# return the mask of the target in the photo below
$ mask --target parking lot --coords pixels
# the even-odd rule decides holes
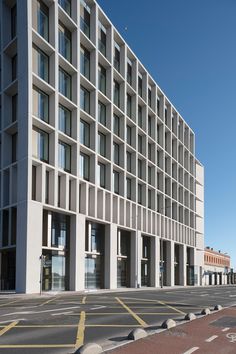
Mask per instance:
[[[221,287],[198,288],[193,287],[174,289],[145,289],[114,292],[74,293],[61,293],[56,295],[28,296],[0,295],[0,353],[22,353],[26,354],[51,353],[74,353],[75,349],[88,342],[94,341],[101,344],[103,348],[107,349],[123,340],[133,328],[144,327],[148,330],[158,329],[163,321],[168,318],[178,319],[183,318],[185,313],[191,312],[199,313],[203,307],[212,307],[216,304],[228,306],[236,303],[236,286],[219,286]]]

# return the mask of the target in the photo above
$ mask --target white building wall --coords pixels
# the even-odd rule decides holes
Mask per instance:
[[[202,264],[202,257],[198,256],[204,241],[204,200],[203,191],[204,185],[203,168],[195,157],[195,138],[194,133],[143,66],[128,46],[98,5],[93,1],[89,1],[91,12],[90,40],[80,29],[80,1],[72,0],[71,18],[55,1],[43,1],[49,12],[49,42],[42,38],[37,32],[37,0],[21,2],[17,0],[17,37],[18,69],[17,83],[9,84],[8,69],[10,60],[5,53],[12,53],[15,47],[8,38],[10,9],[14,1],[1,2],[2,31],[1,66],[3,75],[1,81],[2,129],[1,173],[9,167],[11,202],[4,205],[4,178],[1,179],[1,209],[8,208],[10,213],[13,205],[17,205],[16,290],[22,292],[39,292],[40,266],[39,257],[48,247],[42,247],[43,220],[43,210],[61,213],[70,216],[69,277],[69,290],[84,290],[85,278],[85,252],[86,224],[88,220],[105,224],[105,288],[117,288],[117,233],[121,228],[131,232],[131,286],[141,285],[141,235],[151,236],[151,284],[159,287],[160,236],[167,242],[168,257],[167,281],[168,285],[174,285],[174,243],[181,244],[181,270],[182,274],[181,283],[186,284],[186,248],[189,247],[197,252],[193,265],[197,274]],[[34,62],[32,55],[32,43],[42,50],[49,58],[49,83],[41,79],[35,71]],[[49,156],[48,163],[33,155],[36,143],[31,133],[35,128],[47,132],[49,141]],[[62,23],[71,33],[72,53],[71,63],[58,53],[58,22]],[[45,122],[35,114],[36,105],[33,96],[33,85],[49,96],[49,123]],[[71,171],[65,171],[59,167],[58,153],[59,141],[69,145],[71,150]],[[59,129],[59,103],[71,111],[71,136],[62,133]],[[71,76],[71,100],[59,92],[58,68],[60,67]],[[90,50],[90,81],[80,73],[80,44]],[[17,115],[18,124],[3,121],[8,116],[10,97],[18,90],[19,101]],[[18,162],[9,165],[10,157],[6,153],[11,142],[12,134],[18,130]],[[80,177],[80,167],[79,162],[81,152],[90,156],[90,177],[88,181]],[[106,58],[98,49],[98,21],[106,27],[107,37]],[[80,118],[90,124],[90,146],[80,143]],[[80,108],[80,84],[90,92],[90,113]],[[106,69],[106,95],[98,90],[98,62]],[[98,100],[106,104],[107,116],[107,125],[102,125],[98,120]],[[98,161],[106,165],[106,188],[102,188],[98,182]],[[114,41],[120,45],[120,73],[113,67]],[[99,155],[98,142],[98,131],[106,135],[106,157]],[[120,83],[120,108],[113,103],[114,90],[113,79]],[[120,164],[115,163],[113,153],[113,143],[119,144]],[[131,86],[127,81],[127,57],[132,63],[132,81]],[[119,193],[115,192],[113,182],[113,171],[119,172]],[[114,114],[120,117],[120,136],[114,133]],[[32,175],[32,164],[36,169],[36,196],[33,202],[32,191],[35,181]],[[132,96],[132,112],[130,117],[127,113],[127,94]],[[126,178],[131,178],[131,199],[127,198]],[[138,73],[142,75],[142,97],[138,93]],[[131,127],[132,143],[128,144],[127,125]],[[142,126],[138,119],[138,106],[142,106]],[[127,152],[131,153],[131,171],[128,170]],[[17,180],[17,198],[14,197],[15,179]],[[139,175],[138,160],[141,161],[142,176]],[[151,102],[148,102],[149,88],[151,88]],[[138,196],[139,184],[142,188],[141,197]],[[47,182],[49,184],[48,201],[46,193]],[[143,141],[140,148],[139,135]],[[158,98],[161,105],[158,109]]]

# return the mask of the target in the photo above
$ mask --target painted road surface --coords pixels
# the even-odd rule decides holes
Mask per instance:
[[[236,303],[236,286],[220,286],[219,287],[197,288],[192,287],[182,288],[176,288],[128,290],[113,292],[98,291],[93,293],[61,293],[56,295],[46,294],[39,296],[12,295],[10,296],[0,295],[0,353],[7,354],[67,354],[74,353],[75,349],[88,342],[96,342],[102,345],[103,349],[109,349],[115,345],[123,343],[130,331],[135,328],[144,328],[150,333],[161,328],[161,323],[168,318],[172,318],[178,321],[182,321],[185,314],[189,312],[200,313],[201,309],[205,307],[213,308],[217,303],[227,307]],[[215,331],[211,332],[206,339],[217,334],[217,337],[206,343],[207,346],[219,340],[219,327],[215,327]],[[164,342],[169,340],[169,334],[162,334]],[[183,337],[184,333],[175,332],[175,338]],[[232,345],[234,337],[224,339]],[[232,333],[230,325],[225,324],[225,328],[230,326],[230,331],[223,335]],[[195,343],[193,346],[200,347]]]

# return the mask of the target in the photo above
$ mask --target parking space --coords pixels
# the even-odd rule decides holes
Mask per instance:
[[[145,290],[87,294],[66,293],[49,296],[29,296],[0,298],[0,351],[6,354],[11,353],[26,353],[41,354],[43,349],[49,354],[60,353],[73,353],[76,348],[87,342],[95,341],[101,344],[114,343],[125,337],[133,328],[142,327],[149,329],[158,328],[163,321],[168,318],[181,319],[188,312],[200,312],[201,308],[208,306],[213,307],[217,302],[226,305],[233,303],[236,292],[234,287],[224,288],[194,288],[163,290]]]

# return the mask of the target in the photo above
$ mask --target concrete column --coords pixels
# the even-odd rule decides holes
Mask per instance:
[[[131,256],[130,263],[130,286],[132,287],[136,287],[141,285],[141,256],[142,252],[141,245],[141,231],[133,231],[135,232],[131,232],[131,243],[130,258]]]
[[[33,201],[28,201],[28,209],[27,206],[27,202],[21,203],[18,208],[17,223],[17,236],[16,259],[16,292],[35,293],[40,293],[40,277],[41,263],[40,258],[42,251],[42,210],[43,212],[42,205]]]
[[[81,214],[77,214],[76,216],[71,217],[70,246],[70,289],[75,291],[84,290],[85,280],[85,248],[86,226],[86,220],[85,216]]]
[[[167,278],[167,286],[174,286],[174,242],[172,241],[166,241],[166,248],[167,258],[166,256],[167,262],[166,266]]]
[[[181,245],[179,245],[179,263],[179,274],[180,278],[179,281],[180,285],[185,286],[186,286],[187,282],[186,268],[187,258],[187,249],[185,244]]]
[[[156,237],[151,237],[151,250],[150,254],[151,254],[150,266],[150,270],[151,274],[150,273],[151,279],[150,277],[152,287],[159,287],[160,285],[160,238]]]
[[[117,226],[116,224],[112,224],[110,225],[106,225],[105,228],[105,252],[104,257],[105,271],[104,278],[105,276],[104,282],[105,288],[110,289],[116,289],[117,287]]]

